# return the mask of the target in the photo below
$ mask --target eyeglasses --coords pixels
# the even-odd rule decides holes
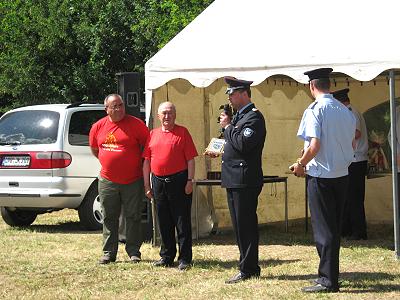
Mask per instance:
[[[112,110],[121,110],[124,106],[124,104],[122,103],[119,104],[111,106],[106,106],[106,108],[108,108]]]

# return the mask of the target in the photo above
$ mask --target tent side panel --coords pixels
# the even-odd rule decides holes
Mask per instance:
[[[267,135],[263,153],[263,166],[264,174],[271,175],[288,176],[288,197],[289,219],[298,219],[303,218],[305,213],[304,200],[304,179],[294,177],[288,171],[288,166],[296,160],[303,145],[302,141],[295,136],[304,110],[313,101],[310,96],[307,85],[299,84],[292,80],[285,79],[284,81],[267,80],[259,85],[252,88],[252,99],[266,119]],[[219,135],[219,125],[216,120],[220,113],[219,106],[228,102],[225,93],[226,86],[221,78],[206,88],[194,88],[187,80],[176,79],[154,91],[154,105],[152,112],[154,117],[160,102],[167,100],[172,101],[177,107],[177,123],[187,127],[192,135],[200,155],[196,160],[196,179],[206,178],[208,171],[220,171],[221,165],[221,159],[211,159],[201,155],[210,139]],[[349,86],[351,102],[362,114],[388,101],[389,95],[386,77],[379,77],[374,81],[361,83],[357,81],[344,78],[336,79],[331,90],[338,90]],[[366,180],[366,196],[365,205],[368,222],[391,222],[393,213],[392,208],[391,179],[388,173],[379,178],[370,179]],[[227,207],[225,190],[218,187],[207,188],[201,187],[199,196],[200,205],[200,221],[203,233],[209,230],[217,220],[219,228],[231,227],[229,212]],[[279,221],[284,221],[284,186],[279,184],[275,186],[266,184],[259,198],[258,214],[260,223]],[[215,209],[216,220],[212,216],[212,205]],[[400,82],[396,81],[396,89],[400,89]],[[376,117],[382,120],[386,119],[385,115]],[[155,126],[159,126],[159,122],[155,116]],[[382,132],[381,136],[386,138],[387,132]]]

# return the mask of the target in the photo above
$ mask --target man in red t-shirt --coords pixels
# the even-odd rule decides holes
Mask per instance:
[[[112,94],[106,97],[104,102],[107,116],[101,119],[92,126],[89,137],[90,145],[93,155],[97,157],[101,165],[98,187],[103,214],[103,256],[98,263],[103,264],[115,262],[118,248],[118,239],[119,217],[122,209],[126,219],[126,243],[125,248],[131,261],[136,263],[141,260],[140,248],[142,243],[141,230],[140,230],[143,201],[142,154],[142,150],[148,137],[149,132],[144,122],[137,118],[126,114],[124,103],[120,95]]]
[[[192,183],[195,171],[195,163],[194,158],[198,155],[191,136],[186,128],[175,124],[176,114],[175,106],[170,102],[165,102],[160,104],[158,111],[158,117],[162,126],[151,131],[143,153],[144,160],[143,167],[144,185],[147,197],[150,199],[154,197],[156,203],[160,232],[163,244],[160,251],[161,259],[153,264],[156,266],[163,266],[168,267],[172,266],[177,252],[176,248],[175,227],[177,232],[179,248],[178,265],[178,270],[184,270],[190,267],[192,262],[192,236],[191,225]],[[150,186],[150,171],[152,174],[151,178],[152,184],[152,189]]]

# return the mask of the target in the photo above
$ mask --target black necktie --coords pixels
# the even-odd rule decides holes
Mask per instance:
[[[234,116],[231,123],[232,125],[236,125],[236,124],[239,119],[239,113],[237,112]]]

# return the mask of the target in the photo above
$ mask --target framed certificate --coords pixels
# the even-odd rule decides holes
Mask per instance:
[[[211,153],[209,154],[219,155],[223,153],[224,146],[225,144],[225,140],[223,139],[216,138],[212,138],[210,142],[205,151],[205,153]]]

